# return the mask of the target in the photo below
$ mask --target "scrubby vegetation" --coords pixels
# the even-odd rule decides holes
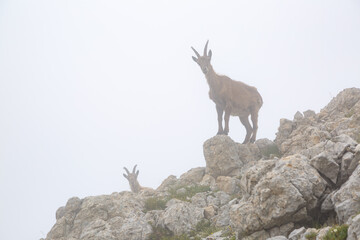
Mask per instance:
[[[347,237],[348,225],[345,224],[340,226],[337,225],[331,228],[324,237],[324,240],[346,240]]]
[[[144,210],[145,213],[152,210],[164,210],[166,207],[166,200],[158,197],[153,197],[146,199],[145,203]]]
[[[198,238],[198,239],[206,237],[216,232],[221,230],[221,229],[211,225],[210,221],[205,220],[201,220],[195,227],[194,230],[191,231],[190,236],[195,237],[195,239]]]
[[[225,240],[235,240],[236,238],[235,234],[231,227],[223,228],[219,228],[212,225],[211,225],[210,221],[206,220],[204,220],[199,222],[189,234],[175,235],[169,230],[165,228],[158,226],[157,227],[153,226],[152,225],[153,231],[149,238],[151,240],[201,240],[201,239],[213,234],[214,233],[220,231],[222,231],[222,237],[225,237]]]
[[[161,226],[154,227],[156,226],[152,226],[153,230],[153,231],[149,237],[149,240],[191,240],[189,239],[191,238],[184,234],[180,236],[175,236],[169,229],[160,227]]]
[[[184,201],[190,201],[191,198],[196,194],[202,192],[206,192],[211,191],[210,187],[209,186],[195,185],[196,186],[192,186],[180,187],[174,188],[169,191],[170,195],[168,198],[171,199],[175,198]],[[184,189],[184,191],[177,191],[180,189]]]
[[[206,192],[211,191],[210,187],[208,186],[194,185],[196,186],[182,186],[174,188],[169,190],[169,196],[161,198],[159,197],[151,197],[145,200],[145,205],[143,210],[145,213],[152,210],[162,210],[166,209],[166,204],[169,200],[173,199],[177,199],[190,202],[191,198],[196,194],[202,192]],[[179,189],[183,189],[183,191],[178,191]]]
[[[281,154],[277,146],[275,145],[269,145],[267,146],[263,149],[261,151],[262,155],[268,158],[279,157],[280,159],[281,155]]]
[[[316,240],[317,234],[316,232],[309,232],[311,233],[307,233],[305,236],[306,239],[309,240]]]

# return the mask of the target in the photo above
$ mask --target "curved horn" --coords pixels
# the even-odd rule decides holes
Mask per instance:
[[[125,167],[124,168],[128,175],[130,174],[129,170]]]
[[[207,48],[209,40],[207,40],[204,50],[204,54],[202,55],[207,56]]]
[[[132,173],[135,173],[137,165],[135,165],[133,169]]]
[[[198,58],[200,57],[200,54],[192,47],[191,46],[192,49],[195,53]]]

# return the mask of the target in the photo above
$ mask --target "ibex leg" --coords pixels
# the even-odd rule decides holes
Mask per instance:
[[[231,107],[229,107],[227,106],[225,110],[225,114],[224,119],[225,123],[224,132],[225,135],[228,135],[229,129],[229,122],[231,111]]]
[[[251,118],[253,126],[253,132],[251,137],[250,142],[253,143],[255,142],[258,128],[258,112],[256,111],[255,113],[255,111],[251,114]]]
[[[239,117],[242,124],[245,126],[246,130],[246,136],[243,142],[243,144],[244,144],[248,143],[252,133],[253,133],[253,130],[251,126],[247,115],[245,118],[244,116],[240,117]]]
[[[222,123],[223,114],[224,110],[220,107],[217,104],[216,106],[217,113],[218,119],[218,130],[217,135],[221,135],[224,134]]]

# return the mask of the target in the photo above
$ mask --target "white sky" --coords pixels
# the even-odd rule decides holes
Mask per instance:
[[[257,87],[265,102],[260,112],[258,138],[274,139],[281,118],[292,119],[295,112],[312,109],[317,112],[344,88],[360,86],[360,1],[215,1],[211,0],[193,1],[158,1],[30,0],[0,0],[0,233],[1,239],[38,239],[45,236],[55,222],[55,213],[58,207],[65,205],[69,198],[105,194],[130,189],[121,169],[137,164],[140,171],[139,181],[142,185],[155,188],[169,175],[179,175],[194,167],[205,166],[202,150],[203,142],[217,133],[217,124],[215,106],[208,97],[208,85],[199,67],[191,58],[193,45],[201,54],[207,39],[213,52],[212,63],[215,71]],[[230,120],[230,136],[239,143],[243,141],[245,132],[237,117]]]

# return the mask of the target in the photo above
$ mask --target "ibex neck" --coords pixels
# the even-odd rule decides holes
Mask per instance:
[[[210,87],[210,88],[214,88],[215,87],[219,84],[218,80],[218,76],[215,72],[212,66],[210,65],[208,72],[205,75],[205,76]]]
[[[141,188],[140,184],[136,181],[137,182],[132,182],[130,183],[130,187],[132,191],[132,192],[137,193],[141,190]]]

